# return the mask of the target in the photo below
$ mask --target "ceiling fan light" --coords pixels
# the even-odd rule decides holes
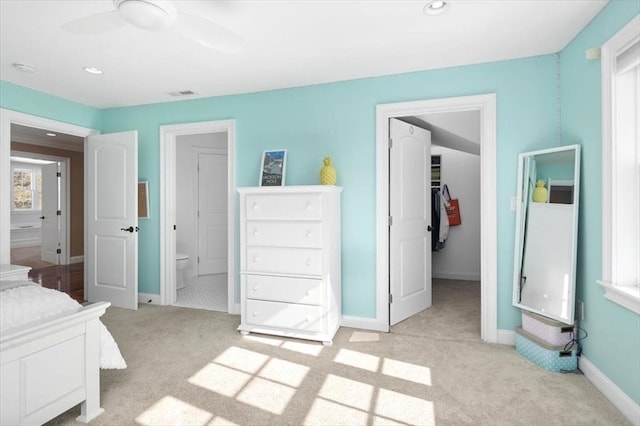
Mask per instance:
[[[443,13],[447,10],[449,6],[449,2],[444,0],[432,0],[427,3],[423,9],[423,12],[428,15],[435,15]]]
[[[175,10],[170,2],[155,1],[149,0],[119,0],[116,5],[118,10],[123,18],[133,25],[140,28],[148,30],[158,30],[169,26],[174,20],[176,15]]]

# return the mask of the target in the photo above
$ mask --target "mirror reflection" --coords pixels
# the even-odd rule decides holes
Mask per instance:
[[[513,305],[568,324],[573,324],[575,283],[580,158],[580,147],[576,145],[524,153],[519,155],[516,230],[513,301]]]

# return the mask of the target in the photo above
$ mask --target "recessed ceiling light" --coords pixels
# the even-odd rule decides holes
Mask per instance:
[[[423,13],[430,15],[435,15],[440,14],[447,10],[449,6],[449,2],[442,0],[432,0],[427,3],[423,9]]]
[[[36,70],[33,66],[21,63],[13,63],[12,65],[16,70],[27,73],[34,73]]]
[[[47,132],[46,134],[45,132],[46,136],[53,137],[57,136],[57,134],[51,132]]]
[[[99,75],[99,74],[103,74],[103,71],[95,67],[83,67],[84,70],[89,73]]]

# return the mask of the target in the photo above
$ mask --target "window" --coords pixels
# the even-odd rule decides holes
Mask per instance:
[[[12,186],[12,198],[13,202],[12,209],[15,211],[25,211],[40,210],[41,202],[41,167],[28,164],[12,164],[12,175],[13,179]]]
[[[602,48],[602,56],[603,166],[603,279],[599,282],[605,289],[605,297],[635,312],[640,314],[640,114],[640,17],[637,17],[609,40]]]

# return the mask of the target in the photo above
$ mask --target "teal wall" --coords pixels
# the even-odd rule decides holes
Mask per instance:
[[[622,27],[640,13],[640,1],[613,0],[560,54],[562,126],[562,140],[568,144],[578,143],[582,145],[582,162],[577,279],[577,298],[585,303],[585,320],[579,325],[588,332],[588,338],[584,340],[583,355],[638,404],[640,404],[640,316],[604,298],[604,289],[595,282],[602,277],[601,231],[602,227],[601,120],[601,86],[600,60],[585,60],[585,50],[601,46]]]
[[[98,109],[90,107],[74,102],[44,93],[26,89],[22,87],[0,80],[0,107],[49,119],[98,130],[101,128],[101,121],[102,111]]]
[[[375,275],[375,106],[379,104],[489,93],[497,95],[497,157],[498,329],[511,329],[520,324],[519,311],[511,306],[515,214],[509,208],[510,197],[516,194],[517,155],[521,152],[577,142],[583,146],[583,157],[578,276],[578,295],[585,303],[586,319],[582,325],[589,333],[583,353],[618,386],[637,402],[640,384],[637,357],[640,352],[638,340],[638,316],[604,299],[595,281],[600,278],[601,175],[600,152],[600,98],[599,61],[584,61],[584,49],[598,46],[638,13],[638,2],[625,0],[613,0],[593,22],[560,54],[469,66],[242,95],[113,109],[101,111],[3,82],[0,86],[0,106],[109,132],[135,130],[139,131],[139,177],[150,181],[151,219],[140,221],[139,288],[141,292],[159,293],[160,232],[159,227],[159,125],[235,118],[237,127],[237,186],[257,185],[260,157],[263,149],[288,148],[287,185],[315,184],[323,156],[332,156],[338,172],[338,185],[344,186],[342,219],[343,279],[343,311],[345,315],[375,317]],[[558,100],[561,95],[562,139],[558,139]],[[561,77],[561,88],[558,94],[558,65]]]
[[[375,318],[376,299],[375,182],[375,108],[378,104],[496,92],[497,99],[498,171],[498,210],[499,308],[499,328],[512,329],[520,322],[518,311],[511,306],[512,264],[514,232],[514,214],[509,209],[509,197],[516,192],[517,153],[555,144],[557,128],[556,101],[556,57],[551,55],[525,59],[313,86],[241,95],[105,110],[103,117],[103,131],[111,132],[137,129],[139,133],[140,177],[149,180],[152,219],[142,222],[140,237],[140,292],[159,293],[159,125],[234,118],[237,125],[237,186],[257,186],[260,159],[263,149],[284,148],[288,149],[286,185],[317,184],[323,156],[331,155],[338,172],[338,185],[343,186],[342,205],[343,311],[345,315]]]

